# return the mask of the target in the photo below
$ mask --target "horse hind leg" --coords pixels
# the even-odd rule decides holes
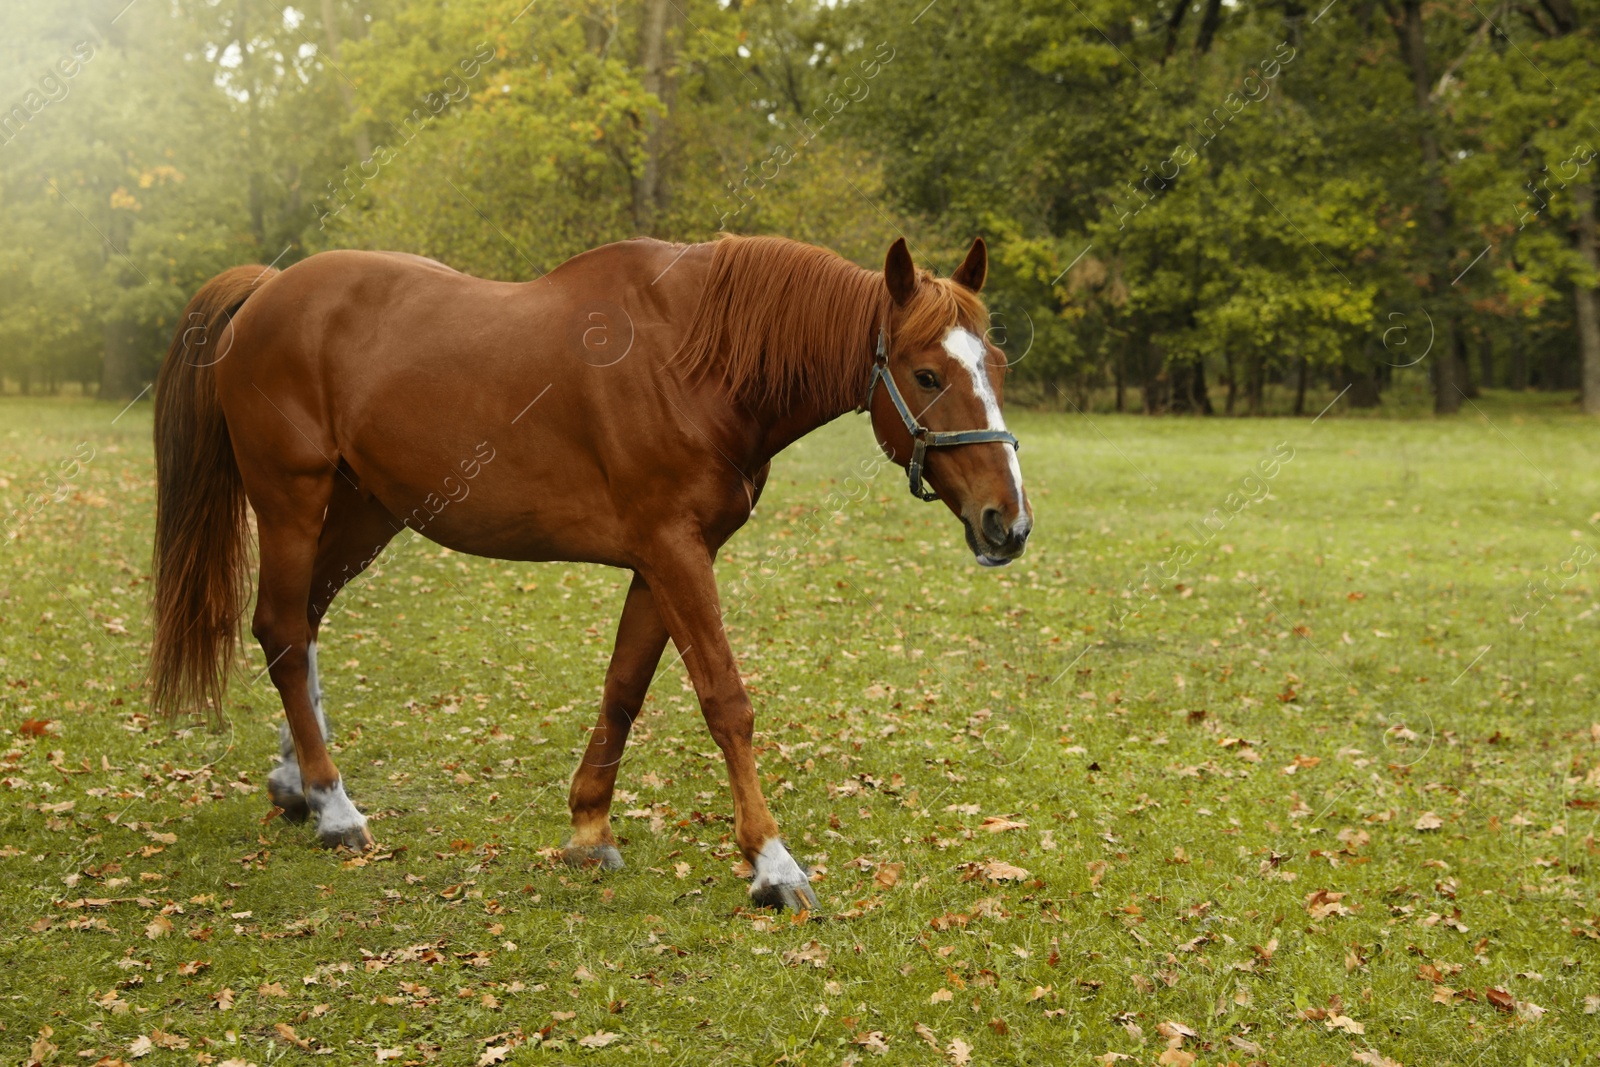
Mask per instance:
[[[374,499],[363,495],[354,485],[353,472],[342,463],[319,534],[308,603],[307,689],[324,744],[332,737],[324,709],[324,691],[320,682],[317,654],[319,631],[340,591],[370,566],[403,524]],[[269,794],[274,804],[284,810],[284,818],[303,823],[310,815],[291,731],[287,721],[280,725],[280,764],[268,776]]]
[[[310,809],[306,800],[303,781],[289,724],[285,721],[279,724],[279,764],[267,777],[268,793],[273,804],[282,810],[284,819],[301,824],[309,818]],[[324,743],[331,739],[331,734],[323,708],[323,691],[320,685],[317,667],[317,646],[314,636],[307,644],[307,687],[317,725]]]
[[[641,707],[667,641],[667,633],[648,586],[636,574],[630,586],[619,623],[614,651],[606,676],[598,721],[568,791],[573,833],[562,850],[565,861],[574,866],[598,865],[604,869],[620,869],[624,864],[610,825],[610,811],[617,772],[633,720]]]
[[[294,762],[285,761],[269,779],[269,794],[288,814],[316,815],[321,843],[363,849],[373,843],[364,818],[346,795],[338,769],[327,752],[323,721],[313,697],[313,628],[310,622],[311,591],[320,534],[333,497],[335,472],[327,467],[297,473],[243,466],[247,491],[257,514],[260,534],[260,572],[257,602],[252,629],[268,661],[268,671],[283,703]]]

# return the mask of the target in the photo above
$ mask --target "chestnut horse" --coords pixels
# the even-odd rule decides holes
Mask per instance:
[[[1033,521],[1000,403],[1003,362],[986,340],[987,314],[978,296],[988,265],[981,239],[949,280],[916,268],[903,240],[889,248],[883,273],[862,269],[829,251],[778,238],[730,237],[689,247],[639,239],[592,249],[528,284],[483,281],[414,255],[349,251],[322,252],[288,268],[236,267],[207,282],[190,303],[158,377],[154,428],[158,479],[151,679],[154,705],[168,711],[220,707],[249,590],[249,505],[256,517],[260,556],[252,627],[285,710],[281,764],[269,776],[270,798],[293,820],[315,815],[322,843],[364,849],[373,841],[328,752],[315,652],[319,625],[336,593],[407,526],[451,550],[510,560],[596,562],[632,571],[594,731],[570,787],[568,862],[621,867],[608,813],[623,747],[669,637],[682,653],[709,730],[727,760],[738,848],[754,870],[751,895],[765,905],[816,907],[806,874],[786,849],[760,787],[752,749],[753,710],[723,627],[713,564],[718,549],[749,519],[778,451],[841,414],[866,406],[880,445],[909,471],[913,492],[941,500],[961,521],[978,561],[995,566],[1021,555]]]

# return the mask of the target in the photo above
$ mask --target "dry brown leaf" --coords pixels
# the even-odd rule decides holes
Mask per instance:
[[[309,1051],[311,1047],[310,1042],[300,1037],[290,1025],[279,1022],[273,1027],[280,1037],[303,1050]]]
[[[878,866],[874,874],[874,883],[883,888],[892,888],[899,882],[904,870],[904,863],[885,863]]]
[[[605,1031],[597,1031],[596,1033],[580,1038],[577,1043],[582,1047],[591,1048],[601,1048],[607,1046],[617,1039],[618,1035],[614,1033]]]
[[[1326,1027],[1330,1030],[1341,1030],[1348,1033],[1360,1035],[1365,1033],[1364,1025],[1348,1016],[1336,1012],[1330,1014],[1324,1022]]]
[[[1383,1055],[1374,1050],[1366,1050],[1352,1053],[1354,1060],[1369,1067],[1404,1067],[1401,1063]]]
[[[1029,877],[1030,872],[1025,869],[997,859],[991,859],[984,863],[982,870],[985,878],[990,882],[997,883],[1008,881],[1022,881]]]
[[[1432,809],[1422,813],[1414,823],[1414,829],[1420,831],[1431,831],[1440,829],[1443,825],[1443,821]]]
[[[1198,1038],[1198,1033],[1186,1025],[1179,1022],[1168,1020],[1157,1025],[1157,1032],[1168,1039],[1181,1041],[1186,1038]]]
[[[815,968],[823,968],[826,964],[828,957],[828,951],[816,941],[812,940],[796,950],[785,951],[782,955],[783,962],[788,965],[795,966],[809,965]]]
[[[877,1055],[886,1055],[889,1051],[884,1033],[875,1030],[858,1035],[854,1040],[854,1044],[867,1049]]]
[[[989,816],[984,818],[980,828],[989,833],[997,833],[1014,830],[1027,829],[1029,824],[1023,821],[1014,820],[1004,816]]]
[[[935,1032],[924,1024],[919,1023],[914,1026],[914,1031],[917,1035],[920,1038],[931,1047],[937,1050],[939,1046]]]
[[[960,1038],[954,1038],[946,1048],[946,1053],[954,1067],[964,1067],[971,1062],[971,1046]]]
[[[1336,892],[1324,889],[1319,889],[1307,895],[1305,906],[1308,913],[1314,918],[1320,919],[1335,916],[1352,914],[1351,909],[1339,902],[1348,895],[1344,892]]]
[[[41,1027],[37,1037],[30,1047],[29,1064],[43,1064],[52,1058],[58,1050],[58,1046],[50,1042],[49,1038],[53,1035],[53,1028],[47,1025]]]

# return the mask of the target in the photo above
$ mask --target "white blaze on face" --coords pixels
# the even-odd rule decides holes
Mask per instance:
[[[941,344],[954,361],[966,369],[972,381],[974,392],[983,405],[987,418],[987,430],[1006,430],[999,402],[987,373],[986,348],[980,338],[963,328],[958,327],[951,330]],[[1021,472],[1015,449],[1003,443],[999,446],[1005,449],[1014,490],[1020,508],[1023,497],[1023,485]]]

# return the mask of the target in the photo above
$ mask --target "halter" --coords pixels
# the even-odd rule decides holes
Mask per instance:
[[[1016,437],[1008,431],[991,429],[952,431],[931,431],[916,421],[888,369],[887,329],[880,327],[873,367],[865,400],[861,410],[869,412],[874,391],[880,379],[913,441],[912,455],[907,467],[910,493],[920,499],[931,502],[939,499],[938,493],[924,488],[922,478],[925,453],[928,448],[949,447],[981,443],[1005,443],[1020,451],[1020,446]]]

